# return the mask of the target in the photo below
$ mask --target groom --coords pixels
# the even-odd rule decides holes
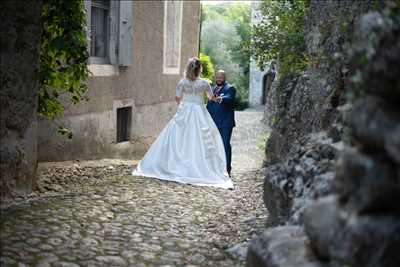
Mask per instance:
[[[234,104],[236,92],[235,88],[226,82],[226,78],[225,71],[219,70],[216,74],[215,78],[216,82],[216,86],[212,89],[216,98],[214,101],[208,101],[207,108],[216,125],[217,126],[222,137],[223,142],[225,149],[227,165],[226,167],[228,173],[231,177],[231,146],[230,141],[232,133],[233,127],[235,127],[234,110]]]

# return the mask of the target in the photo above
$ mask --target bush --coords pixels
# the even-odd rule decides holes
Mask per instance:
[[[210,85],[211,84],[214,78],[215,74],[214,66],[209,56],[205,54],[201,53],[200,54],[200,60],[202,64],[203,69],[202,72],[202,78],[203,78],[209,81]]]

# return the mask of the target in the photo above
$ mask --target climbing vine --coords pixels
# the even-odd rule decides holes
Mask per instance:
[[[82,100],[87,99],[85,95],[88,88],[86,82],[89,75],[89,71],[87,67],[88,58],[87,39],[85,34],[86,18],[83,0],[44,0],[42,15],[42,39],[40,55],[40,82],[38,111],[41,116],[49,119],[53,119],[63,114],[64,110],[63,103],[69,103],[76,104]],[[67,129],[60,127],[59,130],[62,134],[68,133]]]
[[[270,0],[265,0],[260,3],[259,9],[262,16],[260,23],[253,26],[252,30],[253,36],[251,43],[252,53],[259,67],[263,69],[272,60],[279,60],[280,77],[282,78],[290,73],[295,74],[300,72],[307,68],[308,62],[306,51],[304,36],[305,17],[309,4],[309,0],[284,0],[280,1]]]

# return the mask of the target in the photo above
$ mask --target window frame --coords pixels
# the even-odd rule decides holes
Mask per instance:
[[[87,40],[89,57],[88,62],[88,66],[91,72],[91,76],[118,76],[120,67],[132,66],[133,54],[132,48],[133,36],[133,12],[134,6],[133,1],[129,0],[129,1],[110,0],[109,28],[108,26],[109,33],[108,36],[108,58],[90,56],[91,42],[91,14],[92,0],[84,0],[84,7],[86,11],[86,36]]]
[[[110,6],[108,18],[108,24],[107,45],[108,45],[106,58],[102,57],[97,57],[89,56],[88,65],[119,65],[118,58],[118,54],[121,44],[119,43],[120,37],[119,39],[120,17],[120,8],[122,8],[119,1],[110,0]],[[90,56],[91,42],[91,10],[93,2],[92,0],[84,0],[86,12],[86,33],[88,44],[88,51]],[[132,21],[130,21],[130,25],[132,25]],[[129,38],[128,42],[132,41]],[[131,3],[130,1],[127,3]],[[132,10],[129,11],[132,12]]]
[[[124,107],[120,107],[116,108],[116,126],[117,124],[116,131],[116,143],[130,142],[132,134],[131,133],[132,121],[133,111],[133,107],[131,106],[122,106]]]
[[[92,64],[110,64],[110,50],[111,42],[110,44],[111,34],[111,29],[110,24],[111,16],[112,0],[109,1],[110,6],[109,7],[105,7],[104,5],[97,3],[93,1],[90,1],[90,10],[91,8],[90,15],[90,36],[91,34],[91,29],[92,23],[91,19],[92,7],[100,8],[104,8],[104,9],[108,8],[108,14],[106,20],[106,46],[105,48],[106,52],[106,56],[104,57],[100,57],[92,56],[90,55],[91,51],[92,47],[92,41],[90,38],[89,43],[89,53],[90,57],[89,58],[89,63]]]

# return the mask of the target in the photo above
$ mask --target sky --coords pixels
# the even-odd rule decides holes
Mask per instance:
[[[227,2],[233,3],[237,2],[242,3],[246,3],[251,4],[252,1],[247,0],[249,1],[238,0],[232,1],[224,0],[226,1],[216,0],[201,0],[202,5],[203,4],[210,5],[215,5]]]

